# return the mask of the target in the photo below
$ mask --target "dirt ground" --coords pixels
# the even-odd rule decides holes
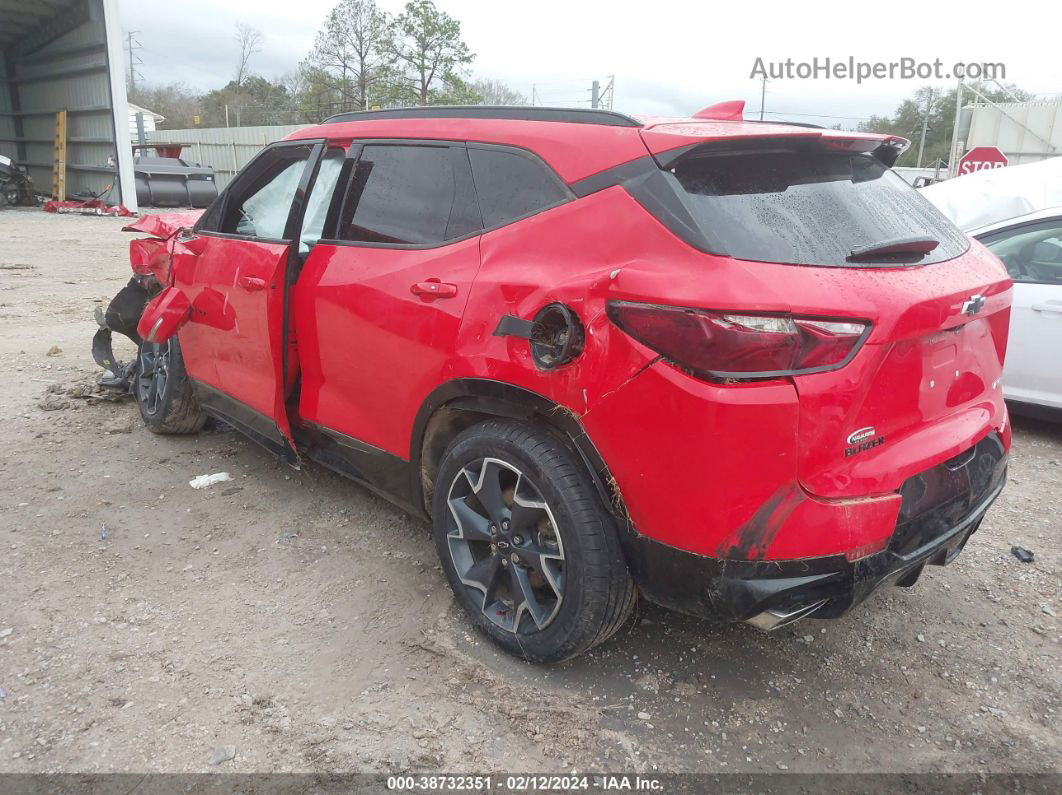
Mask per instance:
[[[839,622],[805,621],[766,636],[747,626],[719,627],[643,604],[629,626],[605,646],[558,668],[528,666],[499,653],[464,621],[451,599],[425,528],[370,493],[312,464],[295,472],[234,432],[215,429],[190,438],[157,437],[142,427],[135,403],[94,398],[95,369],[89,353],[93,307],[108,300],[129,276],[122,220],[7,209],[0,219],[0,477],[0,772],[197,771],[604,771],[651,772],[906,771],[1056,771],[1062,768],[1062,657],[1059,645],[1062,518],[1062,426],[1017,419],[1010,484],[962,555],[948,568],[930,568],[913,589],[888,589]],[[234,480],[202,491],[188,487],[193,476],[228,470]],[[1015,543],[1034,551],[1035,561],[1022,564],[1009,551]]]

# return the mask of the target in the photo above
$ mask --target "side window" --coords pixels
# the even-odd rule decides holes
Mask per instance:
[[[553,206],[567,199],[569,195],[556,176],[544,165],[531,157],[508,151],[493,149],[482,149],[470,146],[468,150],[485,227],[489,228],[501,225]]]
[[[210,225],[200,224],[200,230],[277,240],[284,239],[285,229],[293,200],[308,159],[313,149],[313,144],[292,146],[280,146],[265,151],[243,170],[227,189],[219,219]],[[213,221],[209,216],[204,222]]]
[[[364,147],[352,175],[343,214],[337,232],[337,239],[370,243],[434,245],[461,237],[479,228],[478,219],[474,221],[467,212],[472,199],[455,174],[455,159],[450,146],[369,144]]]
[[[1024,225],[985,236],[981,241],[1003,261],[1014,281],[1048,284],[1062,284],[1062,219],[1052,219],[1044,222]]]
[[[321,160],[316,178],[307,201],[299,242],[299,254],[307,254],[311,248],[321,237],[326,218],[345,158],[345,150],[339,147],[330,147]]]

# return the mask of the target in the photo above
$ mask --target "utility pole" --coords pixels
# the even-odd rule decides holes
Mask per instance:
[[[610,74],[608,82],[603,88],[599,80],[593,80],[591,88],[591,107],[595,109],[603,109],[612,110],[614,102],[614,94],[615,76]]]
[[[957,85],[955,114],[953,132],[948,167],[948,173],[949,177],[957,176],[958,161],[960,156],[958,153],[959,143],[959,131],[962,103],[963,83],[960,78]]]
[[[761,88],[761,103],[759,119],[762,121],[764,120],[765,104],[765,94],[767,78],[764,75],[761,79],[762,83]]]
[[[127,34],[127,45],[129,52],[129,70],[130,90],[135,91],[136,85],[136,81],[138,74],[135,66],[144,62],[134,53],[143,46],[133,37],[141,31],[129,31]]]
[[[615,75],[610,75],[608,83],[600,93],[599,104],[609,110],[613,110],[614,103]]]
[[[531,105],[534,106],[537,104],[537,99],[536,95],[537,93],[536,89],[537,87],[535,83],[533,83],[532,88]]]
[[[924,112],[917,162],[917,167],[921,168],[923,159],[923,155],[928,126],[928,120],[931,109],[933,96],[933,90],[930,88],[927,96],[925,114]]]

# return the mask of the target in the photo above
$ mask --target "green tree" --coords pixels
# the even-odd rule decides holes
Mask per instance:
[[[913,145],[898,159],[896,166],[917,166],[923,121],[927,117],[927,129],[922,161],[922,166],[930,166],[938,160],[948,162],[955,120],[956,86],[946,90],[925,86],[917,90],[914,95],[902,102],[891,116],[874,116],[858,125],[858,130],[896,135],[909,139]],[[992,88],[982,85],[978,90],[992,102],[1025,101],[1035,96],[1012,85]],[[964,88],[964,103],[983,101]]]
[[[336,110],[368,109],[378,98],[376,93],[385,94],[389,91],[383,84],[390,78],[390,68],[396,59],[394,40],[395,29],[393,19],[378,8],[373,0],[342,0],[330,12],[316,38],[314,48],[309,55],[308,63],[315,71],[310,73],[313,78],[313,91],[319,95],[332,94],[330,104],[336,105]]]
[[[258,75],[252,74],[244,77],[242,85],[238,87],[234,79],[225,86],[203,95],[201,101],[203,126],[216,127],[226,126],[226,120],[231,126],[238,119],[241,126],[288,124],[299,121],[297,100],[290,93],[282,81],[272,82]],[[226,105],[229,112],[226,118]]]
[[[403,75],[402,85],[414,103],[419,105],[442,104],[451,100],[455,92],[464,85],[464,77],[474,56],[462,39],[460,22],[438,9],[431,0],[411,0],[396,20],[398,37],[395,43],[394,55]]]

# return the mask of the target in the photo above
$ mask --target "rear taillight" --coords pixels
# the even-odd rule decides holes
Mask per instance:
[[[861,321],[781,315],[742,314],[613,301],[607,306],[610,319],[625,332],[671,361],[700,375],[718,379],[753,379],[803,374],[839,368],[849,361],[869,331],[869,324]]]

